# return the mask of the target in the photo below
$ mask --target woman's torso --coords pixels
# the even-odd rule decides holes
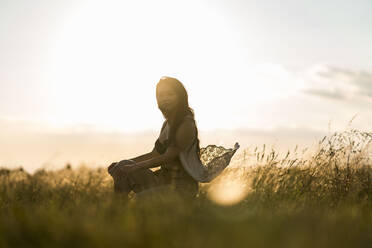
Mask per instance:
[[[161,169],[156,172],[164,184],[169,184],[173,187],[178,191],[189,192],[187,193],[196,194],[198,190],[198,183],[195,179],[191,177],[183,167],[181,162],[178,156],[175,159],[163,165],[161,165]],[[158,139],[155,144],[156,151],[161,154],[165,153],[166,150],[169,145],[169,131],[170,127],[167,121],[162,129],[161,133]],[[192,118],[192,116],[187,116],[184,120],[187,118]]]

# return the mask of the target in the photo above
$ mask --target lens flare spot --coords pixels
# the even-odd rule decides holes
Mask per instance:
[[[246,197],[249,192],[249,186],[245,180],[236,178],[232,180],[221,180],[214,183],[209,187],[208,192],[208,197],[214,202],[220,205],[226,205],[224,206],[234,205],[242,201]]]

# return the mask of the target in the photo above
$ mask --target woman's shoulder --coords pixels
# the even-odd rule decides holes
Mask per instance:
[[[194,117],[191,115],[186,115],[183,119],[183,120],[180,125],[177,133],[180,132],[185,132],[189,135],[191,134],[195,134],[196,129],[196,125]]]
[[[183,121],[183,122],[187,121],[185,122],[190,122],[195,124],[195,120],[193,115],[189,114],[188,114],[184,116]]]
[[[194,121],[191,120],[193,119],[189,119],[183,121],[178,128],[175,135],[175,140],[176,144],[181,150],[185,150],[189,148],[192,145],[196,138],[197,134],[197,130]]]
[[[181,124],[179,125],[184,127],[183,129],[185,128],[189,130],[193,130],[194,133],[196,128],[196,123],[194,117],[195,116],[190,115],[186,115],[183,120]]]
[[[193,115],[189,114],[187,115],[185,115],[182,120],[180,124],[180,126],[183,125],[181,126],[186,126],[195,128],[196,126],[195,120]],[[168,123],[167,119],[166,121],[165,119],[164,121],[161,128],[161,132],[163,132],[163,131],[166,127]]]

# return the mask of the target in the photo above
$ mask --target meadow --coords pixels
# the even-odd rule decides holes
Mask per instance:
[[[197,198],[193,201],[181,199],[175,195],[169,193],[160,197],[148,196],[136,197],[131,194],[129,201],[113,192],[113,182],[105,168],[92,169],[87,167],[73,168],[69,166],[61,170],[47,171],[42,169],[30,174],[21,169],[7,169],[3,167],[0,171],[0,247],[287,247],[372,247],[372,187],[371,150],[372,134],[355,130],[348,130],[341,133],[334,133],[320,140],[317,149],[312,151],[292,151],[282,155],[265,147],[248,150],[244,157],[237,161],[238,166],[230,167],[211,184],[202,184]]]

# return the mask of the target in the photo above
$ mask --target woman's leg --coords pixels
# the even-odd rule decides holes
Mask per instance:
[[[115,173],[117,174],[113,177],[114,179],[114,188],[115,192],[122,193],[126,195],[132,190],[136,193],[138,193],[144,190],[154,187],[158,186],[160,182],[156,175],[155,176],[154,172],[149,169],[141,169],[143,170],[138,170],[133,172],[127,173]]]

